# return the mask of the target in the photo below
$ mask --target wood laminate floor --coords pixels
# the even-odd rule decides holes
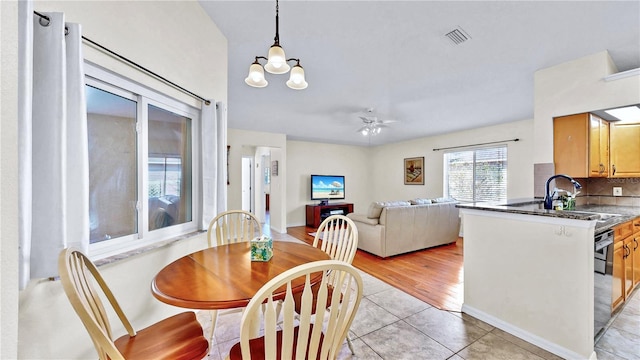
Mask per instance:
[[[384,259],[361,250],[357,251],[353,264],[357,268],[441,310],[460,312],[463,300],[463,241],[460,237],[456,243],[395,256]],[[313,237],[307,234],[317,229],[303,226],[287,228],[288,234],[309,244],[313,243]]]

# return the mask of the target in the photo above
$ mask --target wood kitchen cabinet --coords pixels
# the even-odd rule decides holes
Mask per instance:
[[[608,177],[609,173],[610,149],[610,133],[609,122],[602,119],[590,113],[590,132],[589,161],[589,177]]]
[[[613,275],[612,302],[612,310],[614,310],[628,298],[633,290],[640,282],[640,218],[637,218],[632,221],[629,221],[614,227]]]
[[[640,284],[640,218],[638,218],[633,221],[634,230],[633,239],[633,245],[632,243],[631,248],[633,255],[633,286],[634,288]]]
[[[556,174],[565,174],[572,177],[582,178],[593,177],[609,177],[609,123],[595,115],[586,113],[554,118],[554,161]]]
[[[625,285],[624,280],[625,270],[624,266],[625,260],[624,256],[625,252],[624,246],[624,241],[618,241],[614,240],[613,262],[612,279],[612,312],[625,301]]]
[[[612,123],[610,127],[611,165],[611,172],[610,177],[619,177],[623,178],[634,177],[640,177],[640,123],[632,124],[620,124]]]
[[[626,238],[623,243],[624,255],[624,290],[625,300],[630,296],[633,289],[633,285],[634,281],[633,276],[634,254],[633,247],[635,238],[633,235]]]

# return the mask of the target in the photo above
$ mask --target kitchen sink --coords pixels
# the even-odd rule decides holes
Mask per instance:
[[[611,219],[621,216],[620,214],[604,213],[596,212],[582,211],[566,210],[572,213],[573,213],[589,215],[593,215],[598,216],[594,219],[599,222],[605,222]]]

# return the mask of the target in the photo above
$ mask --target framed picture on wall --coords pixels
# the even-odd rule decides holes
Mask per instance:
[[[423,172],[424,168],[424,157],[415,157],[411,158],[404,158],[404,185],[424,185],[424,176]]]

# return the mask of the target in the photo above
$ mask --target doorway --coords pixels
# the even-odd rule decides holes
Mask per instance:
[[[243,210],[249,211],[256,215],[265,228],[271,230],[281,233],[286,233],[286,218],[284,196],[285,165],[283,159],[283,153],[281,148],[262,146],[258,146],[244,152],[241,159],[241,205]],[[272,172],[274,161],[277,161],[278,167],[278,175]],[[269,207],[268,212],[266,209],[266,191],[269,195]],[[265,174],[268,175],[269,183],[265,187]]]
[[[242,210],[248,211],[254,213],[254,202],[253,185],[254,181],[253,162],[253,157],[242,157],[242,172],[241,179],[242,195],[241,193]]]

